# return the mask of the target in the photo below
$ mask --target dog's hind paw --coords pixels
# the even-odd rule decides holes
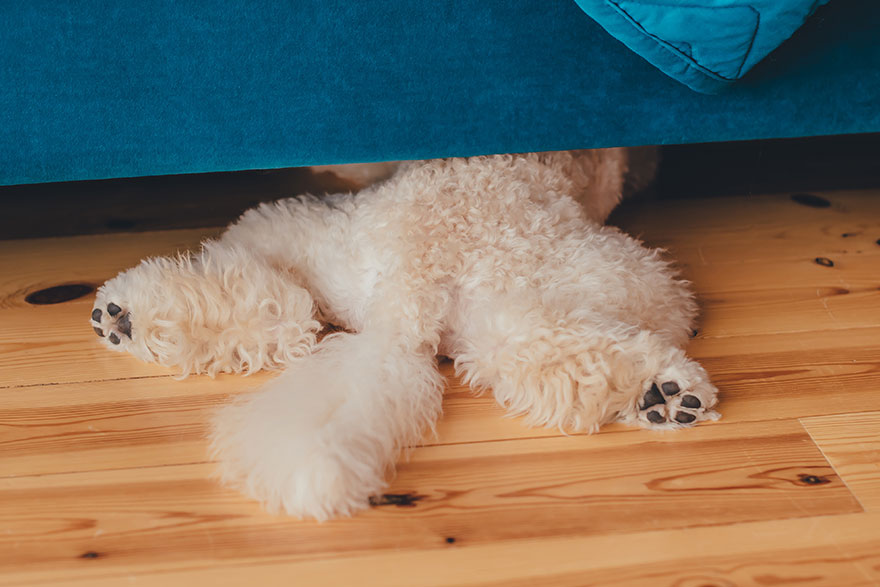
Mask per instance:
[[[104,308],[103,304],[99,304],[92,310],[91,317],[92,326],[96,334],[101,337],[106,337],[109,342],[114,345],[118,345],[124,341],[131,341],[133,336],[132,334],[131,313],[113,302],[109,302]]]

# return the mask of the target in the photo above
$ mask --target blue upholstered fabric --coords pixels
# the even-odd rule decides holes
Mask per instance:
[[[661,73],[608,34],[571,0],[459,0],[438,3],[421,0],[367,0],[333,3],[322,0],[233,0],[214,4],[186,0],[31,0],[5,4],[0,22],[0,184],[87,179],[618,145],[659,144],[880,131],[880,2],[873,0],[837,0],[819,9],[796,34],[723,95],[700,95]]]
[[[579,5],[611,34],[670,76],[698,91],[712,93],[720,91],[739,78],[791,36],[820,5],[827,4],[827,0],[576,0]]]

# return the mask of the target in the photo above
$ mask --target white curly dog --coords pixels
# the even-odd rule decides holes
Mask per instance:
[[[591,433],[607,422],[620,421],[650,428],[676,428],[715,418],[716,391],[703,368],[683,352],[697,311],[692,295],[661,255],[602,222],[620,198],[627,157],[623,149],[446,159],[403,164],[391,177],[354,195],[300,196],[250,209],[217,240],[205,242],[199,252],[172,258],[151,258],[109,280],[99,290],[90,323],[108,347],[191,374],[285,369],[267,387],[222,409],[215,420],[212,444],[224,480],[273,509],[318,519],[351,514],[368,506],[370,496],[381,493],[401,451],[416,444],[440,417],[444,382],[437,369],[437,353],[453,358],[457,372],[476,390],[490,389],[499,403],[531,424]],[[317,339],[324,321],[349,330]]]

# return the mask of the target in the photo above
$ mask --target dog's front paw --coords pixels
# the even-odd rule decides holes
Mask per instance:
[[[685,360],[684,364],[669,368],[654,380],[640,398],[638,405],[638,423],[644,427],[651,428],[675,428],[693,425],[701,421],[720,419],[720,414],[712,409],[717,404],[717,389],[710,384],[704,370],[695,361]]]
[[[132,320],[131,313],[116,303],[99,301],[93,309],[91,315],[91,320],[94,331],[99,337],[106,338],[111,344],[115,346],[132,341],[133,337]]]

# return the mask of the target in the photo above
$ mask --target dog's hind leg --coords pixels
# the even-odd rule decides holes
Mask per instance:
[[[499,318],[497,310],[491,321],[487,320],[480,332],[472,334],[455,358],[457,370],[464,373],[465,381],[478,388],[490,388],[500,404],[516,415],[524,415],[528,424],[558,427],[570,431],[595,431],[603,424],[618,420],[651,428],[678,427],[718,417],[713,410],[717,392],[702,367],[666,338],[631,325],[607,321],[600,324],[581,323],[569,325],[545,321],[540,315],[523,312]]]

